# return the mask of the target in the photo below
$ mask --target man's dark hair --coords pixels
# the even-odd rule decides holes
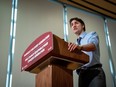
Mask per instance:
[[[75,17],[73,18],[71,18],[69,22],[70,22],[70,24],[71,26],[71,22],[74,20],[78,21],[79,22],[83,25],[84,25],[84,29],[83,27],[84,31],[87,30],[85,28],[85,24],[83,20],[79,18]]]

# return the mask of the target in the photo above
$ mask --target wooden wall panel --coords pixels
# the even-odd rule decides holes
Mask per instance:
[[[102,16],[103,16],[116,20],[116,1],[114,0],[55,0],[58,2],[64,3],[72,6],[78,8],[91,12],[99,14]]]

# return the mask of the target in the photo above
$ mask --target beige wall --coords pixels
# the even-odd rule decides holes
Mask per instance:
[[[10,26],[11,12],[11,0],[0,0],[0,87],[5,87],[6,75],[7,71],[6,73],[7,69],[7,62],[8,56],[9,42],[10,36],[9,38],[10,34]]]
[[[34,87],[35,85],[35,75],[27,72],[21,72],[20,67],[21,69],[21,58],[23,53],[30,43],[34,40],[39,36],[45,32],[50,31],[62,38],[63,38],[63,9],[62,5],[50,2],[46,0],[19,0],[18,7],[17,23],[16,40],[15,51],[13,67],[13,78],[12,87]],[[96,31],[99,35],[100,39],[101,59],[102,64],[103,62],[103,67],[106,74],[107,83],[107,87],[112,87],[112,80],[109,68],[108,55],[107,48],[105,41],[105,36],[103,26],[104,28],[104,23],[102,18],[97,16],[80,11],[76,10],[77,9],[68,8],[68,19],[70,19],[72,17],[76,17],[76,16],[81,18],[85,21],[86,25],[87,32],[94,31]],[[0,61],[0,87],[5,87],[6,73],[7,62],[9,43],[9,35],[10,29],[11,1],[5,0],[0,0],[0,21],[1,26],[0,27],[0,58],[1,56]],[[113,52],[115,52],[115,41],[116,41],[114,37],[115,33],[114,31],[115,31],[114,27],[116,27],[116,23],[114,20],[113,23],[110,19],[109,24],[110,28],[111,28],[110,32],[113,49]],[[75,42],[76,37],[71,30],[69,26],[69,41]],[[74,86],[77,87],[78,83],[77,84],[78,78],[74,70]],[[113,57],[115,57],[115,53],[113,53]],[[1,20],[5,20],[3,21],[1,21]],[[114,61],[116,61],[115,58]]]
[[[26,72],[22,72],[20,71],[21,63],[21,58],[23,53],[31,42],[33,41],[39,36],[44,33],[48,31],[52,31],[55,34],[63,38],[63,18],[62,6],[60,5],[55,4],[50,2],[46,0],[19,0],[18,7],[17,25],[16,42],[15,56],[14,61],[15,61],[13,67],[13,87],[35,87],[35,76],[33,74]]]

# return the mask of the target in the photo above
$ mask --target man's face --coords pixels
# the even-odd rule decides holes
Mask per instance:
[[[78,35],[80,35],[83,31],[84,25],[82,25],[79,21],[73,20],[71,23],[71,27],[74,33]]]

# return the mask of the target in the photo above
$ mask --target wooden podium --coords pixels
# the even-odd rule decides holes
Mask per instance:
[[[81,66],[89,61],[89,59],[88,55],[84,54],[84,53],[77,50],[77,52],[72,52],[68,51],[68,43],[66,42],[62,39],[55,35],[51,32],[46,32],[40,36],[34,41],[32,42],[28,48],[27,48],[22,57],[22,61],[21,70],[24,71],[28,71],[28,72],[36,74],[36,82],[35,80],[36,87],[73,87],[73,70],[77,69]]]

